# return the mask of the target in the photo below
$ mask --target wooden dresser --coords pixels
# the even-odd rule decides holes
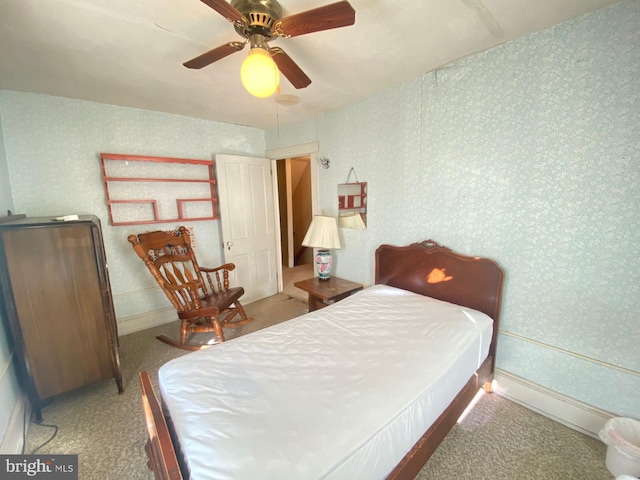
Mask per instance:
[[[99,219],[94,216],[81,216],[76,221],[56,221],[54,217],[22,218],[0,224],[0,283],[5,317],[8,321],[14,342],[22,385],[29,397],[37,421],[42,421],[41,409],[47,399],[99,380],[114,378],[119,392],[123,391],[118,349],[117,328]]]

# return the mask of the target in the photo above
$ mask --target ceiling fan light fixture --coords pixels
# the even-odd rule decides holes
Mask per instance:
[[[269,48],[268,42],[278,37],[287,38],[353,25],[355,21],[355,11],[347,0],[343,0],[284,17],[282,8],[277,0],[199,0],[233,23],[237,33],[249,41],[237,42],[229,42],[202,54],[184,63],[185,68],[199,69],[207,66],[243,49],[249,42],[251,51],[241,66],[241,79],[244,86],[251,95],[262,98],[269,97],[279,92],[280,73],[297,89],[305,88],[311,84],[311,80],[286,52],[278,47]]]
[[[255,47],[250,50],[248,56],[243,62],[241,68],[241,80],[243,85],[248,92],[255,97],[264,98],[270,97],[278,90],[279,86],[280,74],[277,66],[266,49],[261,47]]]

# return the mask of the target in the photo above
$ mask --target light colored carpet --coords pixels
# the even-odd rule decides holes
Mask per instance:
[[[605,447],[600,441],[571,430],[494,394],[482,396],[474,408],[451,432],[418,476],[419,480],[469,479],[540,480],[553,479],[572,480],[610,480],[614,477],[604,467]],[[138,372],[148,370],[156,387],[157,370],[162,364],[187,352],[165,345],[154,338],[158,333],[176,337],[178,327],[176,322],[120,337],[120,353],[125,392],[118,396],[115,381],[103,381],[57,397],[43,409],[44,423],[59,425],[59,433],[53,441],[42,448],[38,453],[79,454],[79,479],[97,479],[132,480],[153,478],[146,466],[144,447],[146,436],[141,406]],[[252,323],[233,329],[225,329],[226,337],[230,339],[300,315],[306,310],[306,304],[282,293],[246,306],[247,313],[256,319]],[[49,438],[52,429],[31,423],[27,435],[27,454]]]
[[[416,478],[418,480],[463,479],[522,480],[610,480],[614,478],[606,469],[605,462],[606,447],[600,441],[577,432],[505,399],[496,393],[483,395],[466,417],[454,427]]]
[[[291,268],[283,267],[283,293],[289,296],[305,302],[308,300],[308,293],[296,287],[292,284],[298,281],[305,280],[314,276],[314,265],[311,263],[296,266]]]
[[[79,454],[79,479],[135,480],[153,478],[148,469],[144,448],[146,433],[142,412],[138,372],[147,370],[157,391],[157,370],[165,362],[189,352],[165,344],[155,339],[156,335],[163,334],[173,338],[178,338],[178,321],[120,337],[120,358],[125,393],[118,395],[115,380],[105,381],[95,383],[54,398],[50,405],[43,408],[43,423],[57,425],[60,430],[53,441],[42,448],[38,453]],[[225,329],[225,336],[228,340],[301,315],[306,311],[306,304],[281,293],[245,306],[246,313],[255,320],[239,327]],[[28,430],[25,453],[31,452],[50,437],[52,429],[31,423]]]

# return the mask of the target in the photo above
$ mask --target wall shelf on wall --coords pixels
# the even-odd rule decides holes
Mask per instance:
[[[114,226],[183,222],[184,221],[215,220],[219,218],[217,198],[215,188],[214,161],[204,160],[103,153],[100,156],[110,222]]]

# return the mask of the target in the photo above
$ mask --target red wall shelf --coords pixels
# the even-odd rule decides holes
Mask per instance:
[[[165,223],[202,220],[215,220],[219,218],[217,206],[218,202],[215,190],[214,162],[210,160],[204,160],[103,153],[100,155],[110,223],[114,226]],[[132,198],[139,189],[133,185],[141,182],[162,184],[158,188],[159,197],[170,202],[175,202],[177,217],[165,218],[161,217],[159,205],[161,198]],[[113,162],[125,162],[124,171],[130,166],[156,165],[160,171],[167,167],[172,168],[180,165],[180,176],[172,177],[162,176],[139,176],[139,170],[134,168],[136,176],[127,176],[113,175],[110,170],[123,170],[122,165]],[[131,220],[127,218],[116,219],[116,212],[114,206],[121,205],[136,206],[149,205],[149,218]],[[193,184],[205,184],[209,187],[202,197],[190,196],[186,198],[181,197],[185,192],[184,188],[178,188],[178,185]],[[196,216],[189,216],[186,212],[186,207],[190,204],[201,204],[204,203],[210,205],[209,213]],[[130,198],[113,198],[114,183],[126,186],[132,183],[132,190],[119,189],[119,195],[124,195]]]

